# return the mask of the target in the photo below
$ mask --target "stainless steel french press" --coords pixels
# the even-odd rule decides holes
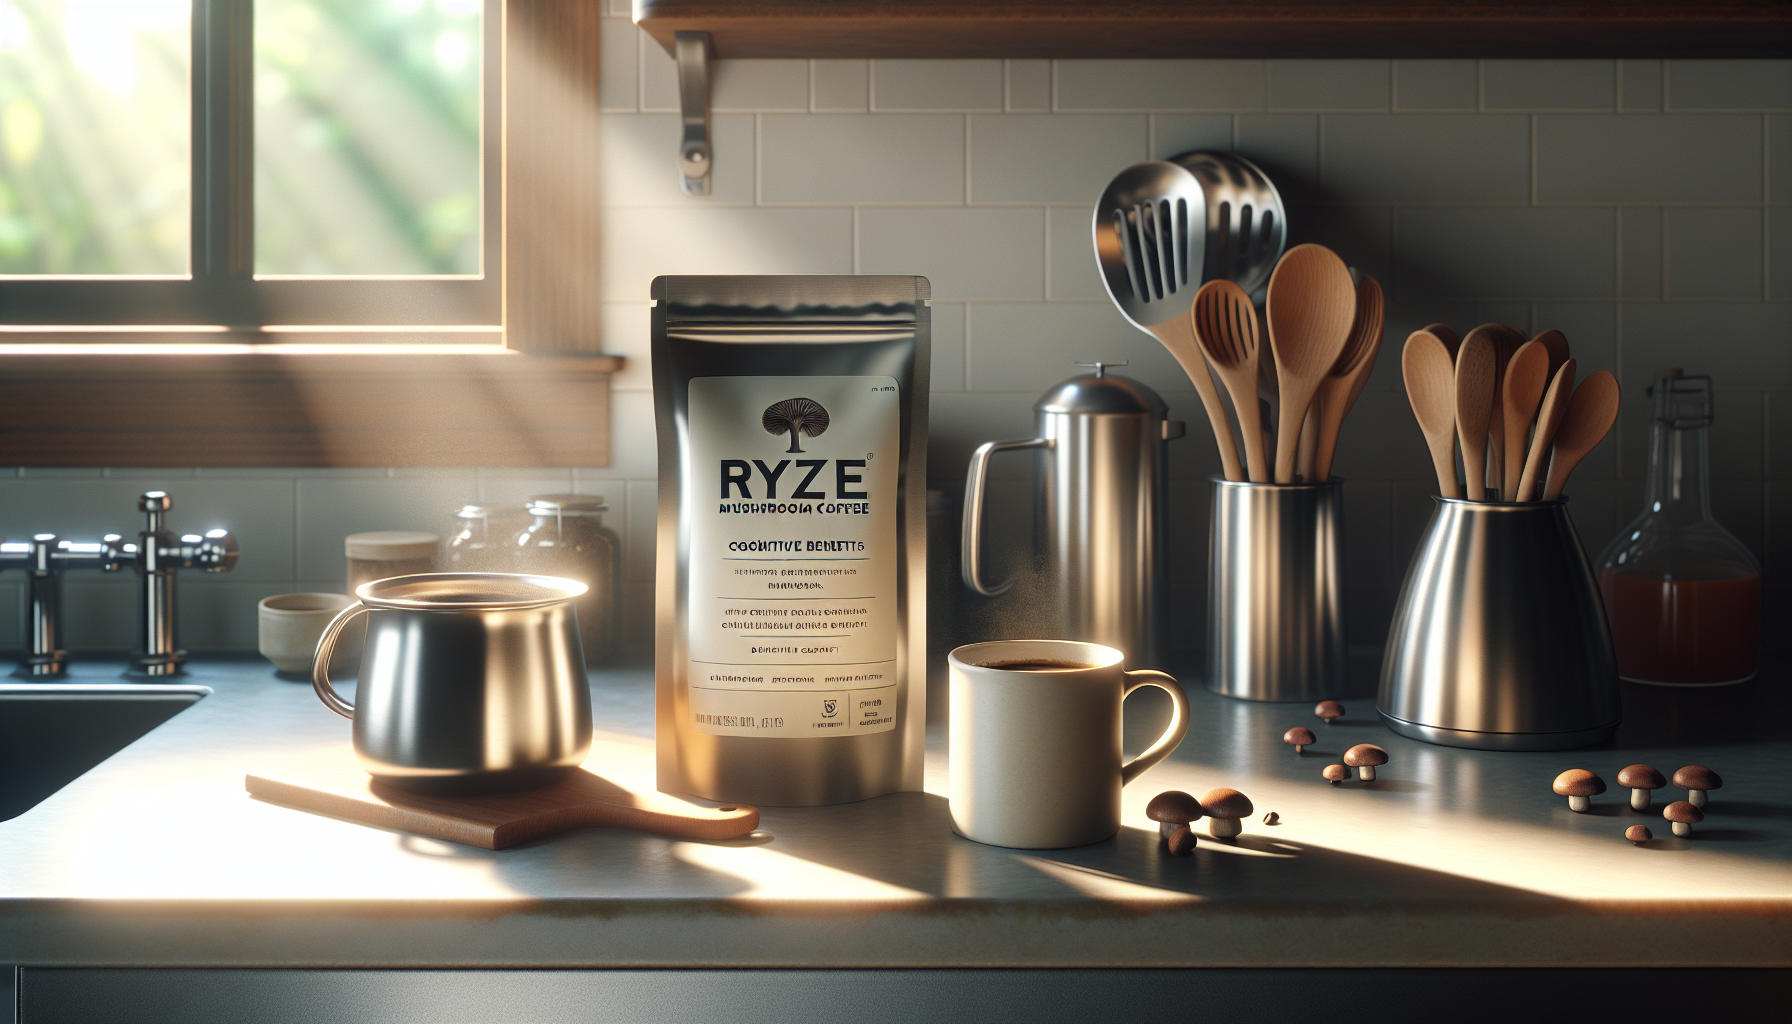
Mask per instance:
[[[1005,617],[1029,639],[1061,639],[1099,643],[1125,652],[1129,668],[1166,667],[1166,558],[1162,532],[1165,517],[1167,441],[1183,435],[1183,423],[1166,419],[1167,405],[1153,389],[1138,381],[1105,372],[1126,363],[1077,363],[1094,369],[1051,388],[1034,406],[1036,437],[984,443],[975,451],[969,463],[962,521],[962,580],[971,591],[988,597],[1010,594],[1018,613]],[[1018,591],[1014,578],[995,584],[983,579],[981,534],[989,459],[996,453],[1015,450],[1036,451],[1034,538],[1036,568]]]

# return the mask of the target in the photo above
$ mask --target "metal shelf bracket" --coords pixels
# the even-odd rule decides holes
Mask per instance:
[[[710,34],[706,32],[680,31],[675,34],[675,56],[677,65],[682,117],[682,135],[678,160],[683,193],[693,196],[708,196],[711,191],[711,167],[713,160],[710,137],[708,63],[711,49]]]

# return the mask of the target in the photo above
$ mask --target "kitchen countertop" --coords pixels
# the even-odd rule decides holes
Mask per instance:
[[[1585,751],[1499,754],[1431,746],[1392,734],[1376,722],[1372,698],[1346,699],[1347,718],[1323,727],[1304,705],[1249,704],[1194,690],[1194,725],[1178,753],[1127,788],[1122,833],[1107,842],[1065,851],[1016,851],[978,845],[949,832],[943,730],[930,736],[926,790],[830,808],[765,808],[760,831],[748,839],[708,844],[592,828],[493,853],[260,803],[243,792],[243,773],[278,759],[347,743],[349,724],[256,658],[198,660],[190,678],[215,692],[15,820],[0,822],[0,964],[111,966],[1495,966],[1792,966],[1792,690],[1784,660],[1755,683],[1708,693],[1626,686],[1626,722],[1615,741]],[[588,767],[627,785],[651,787],[652,671],[644,667],[592,673],[598,743]],[[1159,790],[1241,788],[1258,808],[1236,845],[1203,838],[1193,859],[1165,856],[1142,807]],[[1664,771],[1702,762],[1725,777],[1691,839],[1673,838],[1658,809],[1630,810],[1615,772],[1639,760]],[[1318,773],[1349,745],[1367,740],[1390,751],[1377,783],[1329,786]],[[1589,814],[1573,814],[1548,786],[1567,767],[1591,767],[1612,786]],[[1129,752],[1159,728],[1168,705],[1146,691],[1133,699]],[[1283,730],[1309,724],[1320,741],[1303,756],[1280,742]],[[77,680],[114,681],[117,665],[80,663]],[[1658,836],[1640,849],[1621,838],[1625,827],[1642,821]]]

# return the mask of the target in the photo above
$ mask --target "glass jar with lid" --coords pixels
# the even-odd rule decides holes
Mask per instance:
[[[452,516],[446,540],[443,545],[442,572],[516,572],[514,547],[510,542],[523,525],[524,517],[517,513],[495,513],[487,506],[476,504],[462,505]]]
[[[609,508],[601,495],[550,494],[533,497],[525,507],[532,521],[515,535],[513,571],[565,577],[587,584],[589,591],[575,602],[586,661],[594,664],[613,660],[616,646],[614,639],[616,564],[621,541],[616,533],[603,524],[602,516]]]
[[[1674,685],[1718,685],[1745,681],[1757,674],[1761,569],[1751,551],[1714,519],[1710,508],[1707,460],[1708,429],[1714,419],[1710,377],[1687,376],[1674,369],[1659,371],[1648,393],[1654,405],[1644,511],[1609,544],[1600,556],[1598,573],[1621,677],[1630,681]]]
[[[435,571],[439,542],[438,534],[419,531],[374,531],[348,535],[345,539],[345,553],[347,557],[347,582],[349,591],[352,595],[360,585],[380,579]]]

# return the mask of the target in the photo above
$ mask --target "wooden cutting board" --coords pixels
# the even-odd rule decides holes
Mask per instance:
[[[567,830],[591,826],[614,826],[685,839],[716,840],[736,838],[752,832],[759,823],[758,809],[743,805],[727,805],[714,809],[658,793],[629,789],[583,768],[561,781],[537,789],[490,795],[442,796],[409,793],[375,782],[359,765],[349,747],[343,746],[246,774],[245,787],[252,796],[274,803],[370,825],[496,850]]]

